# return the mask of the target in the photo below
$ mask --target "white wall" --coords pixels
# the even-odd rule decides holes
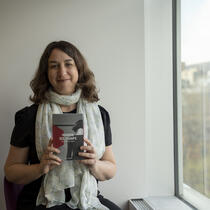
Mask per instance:
[[[84,1],[62,0],[58,1],[52,0],[38,0],[34,1],[22,0],[17,1],[5,0],[0,2],[0,28],[1,32],[0,43],[0,61],[1,65],[0,90],[1,99],[0,110],[1,117],[0,120],[0,135],[2,143],[0,149],[1,157],[0,162],[1,172],[0,179],[3,180],[3,166],[7,153],[9,145],[11,132],[14,125],[14,115],[16,111],[29,104],[28,97],[31,92],[29,86],[30,81],[38,64],[39,59],[46,45],[50,42],[56,40],[67,40],[75,44],[81,51],[87,59],[89,65],[95,74],[100,90],[101,104],[110,112],[113,137],[113,145],[116,158],[118,165],[118,171],[116,177],[112,180],[100,184],[101,193],[121,206],[125,208],[128,199],[134,197],[139,197],[144,196],[145,192],[145,93],[144,48],[144,9],[143,0],[110,0],[102,1],[94,0]],[[4,209],[3,187],[1,183],[0,190],[0,208]]]
[[[173,140],[173,96],[172,65],[172,0],[145,0],[144,8],[145,14],[145,90],[146,88],[145,97],[145,107],[146,117],[145,121],[146,125],[145,131],[146,147],[145,165],[146,167],[146,192],[147,196],[155,196],[174,195],[174,163]]]
[[[171,0],[108,0],[104,1],[92,0],[85,1],[79,0],[75,1],[71,0],[38,0],[34,1],[22,0],[17,1],[7,0],[0,0],[0,61],[1,65],[0,90],[1,101],[0,106],[0,135],[2,144],[0,148],[1,157],[0,162],[1,172],[0,177],[3,181],[3,166],[9,146],[11,132],[14,125],[14,115],[16,111],[29,104],[28,97],[31,92],[29,83],[37,66],[41,54],[48,43],[55,40],[66,40],[75,44],[85,56],[96,77],[97,83],[100,89],[101,104],[110,112],[113,137],[113,147],[118,165],[118,171],[116,177],[112,180],[100,183],[101,193],[125,209],[128,199],[159,195],[173,195],[173,152],[172,85],[172,67]],[[1,182],[0,189],[0,208],[4,210],[3,186]]]

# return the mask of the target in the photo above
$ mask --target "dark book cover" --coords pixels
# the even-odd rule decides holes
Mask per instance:
[[[84,133],[83,124],[83,116],[82,114],[74,113],[66,113],[64,114],[53,114],[53,146],[61,151],[57,156],[61,158],[63,160],[79,160],[84,158],[79,156],[78,157],[78,152],[81,152],[80,148],[84,143],[83,137]]]

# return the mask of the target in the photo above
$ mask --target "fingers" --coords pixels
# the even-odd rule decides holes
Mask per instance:
[[[60,158],[55,155],[55,153],[60,153],[60,150],[56,148],[53,147],[53,141],[52,137],[49,141],[48,145],[43,154],[40,161],[40,170],[41,174],[46,174],[52,169],[57,166],[61,165],[62,161]]]
[[[94,166],[92,165],[96,164],[97,160],[95,159],[85,159],[83,160],[79,160],[79,162],[85,164],[85,165]]]
[[[95,159],[96,158],[96,154],[94,153],[82,152],[77,153],[79,154],[79,156],[90,159]]]
[[[56,152],[56,154],[60,153],[60,150],[54,147],[53,146],[53,142],[52,137],[49,141],[48,146],[45,151],[42,158],[46,165],[47,164],[55,164],[57,165],[61,163],[63,161],[60,158],[55,155]]]
[[[51,146],[53,143],[53,139],[51,137],[48,144],[48,146]]]
[[[93,144],[86,138],[84,138],[84,141],[86,144],[91,146]]]
[[[84,158],[84,159],[79,161],[79,162],[85,164],[85,165],[94,166],[92,165],[96,164],[97,158],[96,152],[93,145],[92,144],[88,139],[84,138],[84,143],[85,141],[86,145],[80,147],[81,151],[82,150],[84,151],[82,152],[77,153],[80,154],[78,155]]]
[[[45,167],[49,166],[49,167],[53,165],[58,165],[56,166],[61,165],[61,162],[55,160],[49,159],[44,159],[43,158],[42,163],[44,166]]]
[[[91,142],[86,138],[84,138],[84,142],[88,145],[81,146],[80,149],[83,150],[93,153],[95,153],[94,147],[93,146]]]
[[[57,156],[52,154],[53,153],[48,153],[50,154],[46,155],[46,160],[50,160],[59,162],[60,163],[63,161],[58,157]]]
[[[56,148],[51,145],[50,147],[49,145],[45,151],[45,153],[49,153],[52,152],[56,153],[60,153],[60,150]]]
[[[57,161],[52,160],[48,160],[48,164],[51,165],[58,165],[58,166],[62,163]]]
[[[95,153],[95,150],[93,146],[81,146],[80,149],[86,151],[84,152]]]
[[[56,153],[60,153],[60,150],[54,147],[53,146],[53,140],[54,139],[50,138],[47,148],[45,151],[45,153],[53,152]]]

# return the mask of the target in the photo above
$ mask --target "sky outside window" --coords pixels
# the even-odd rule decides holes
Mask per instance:
[[[185,0],[181,2],[181,16],[182,20],[181,25],[181,42],[182,50],[181,54],[182,62],[184,62],[188,65],[206,62],[210,61],[210,0]]]

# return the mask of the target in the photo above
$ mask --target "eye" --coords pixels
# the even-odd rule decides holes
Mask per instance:
[[[57,65],[50,65],[49,69],[50,68],[51,69],[55,69],[59,66]]]
[[[68,67],[73,66],[71,65],[73,64],[69,63],[64,64]]]

